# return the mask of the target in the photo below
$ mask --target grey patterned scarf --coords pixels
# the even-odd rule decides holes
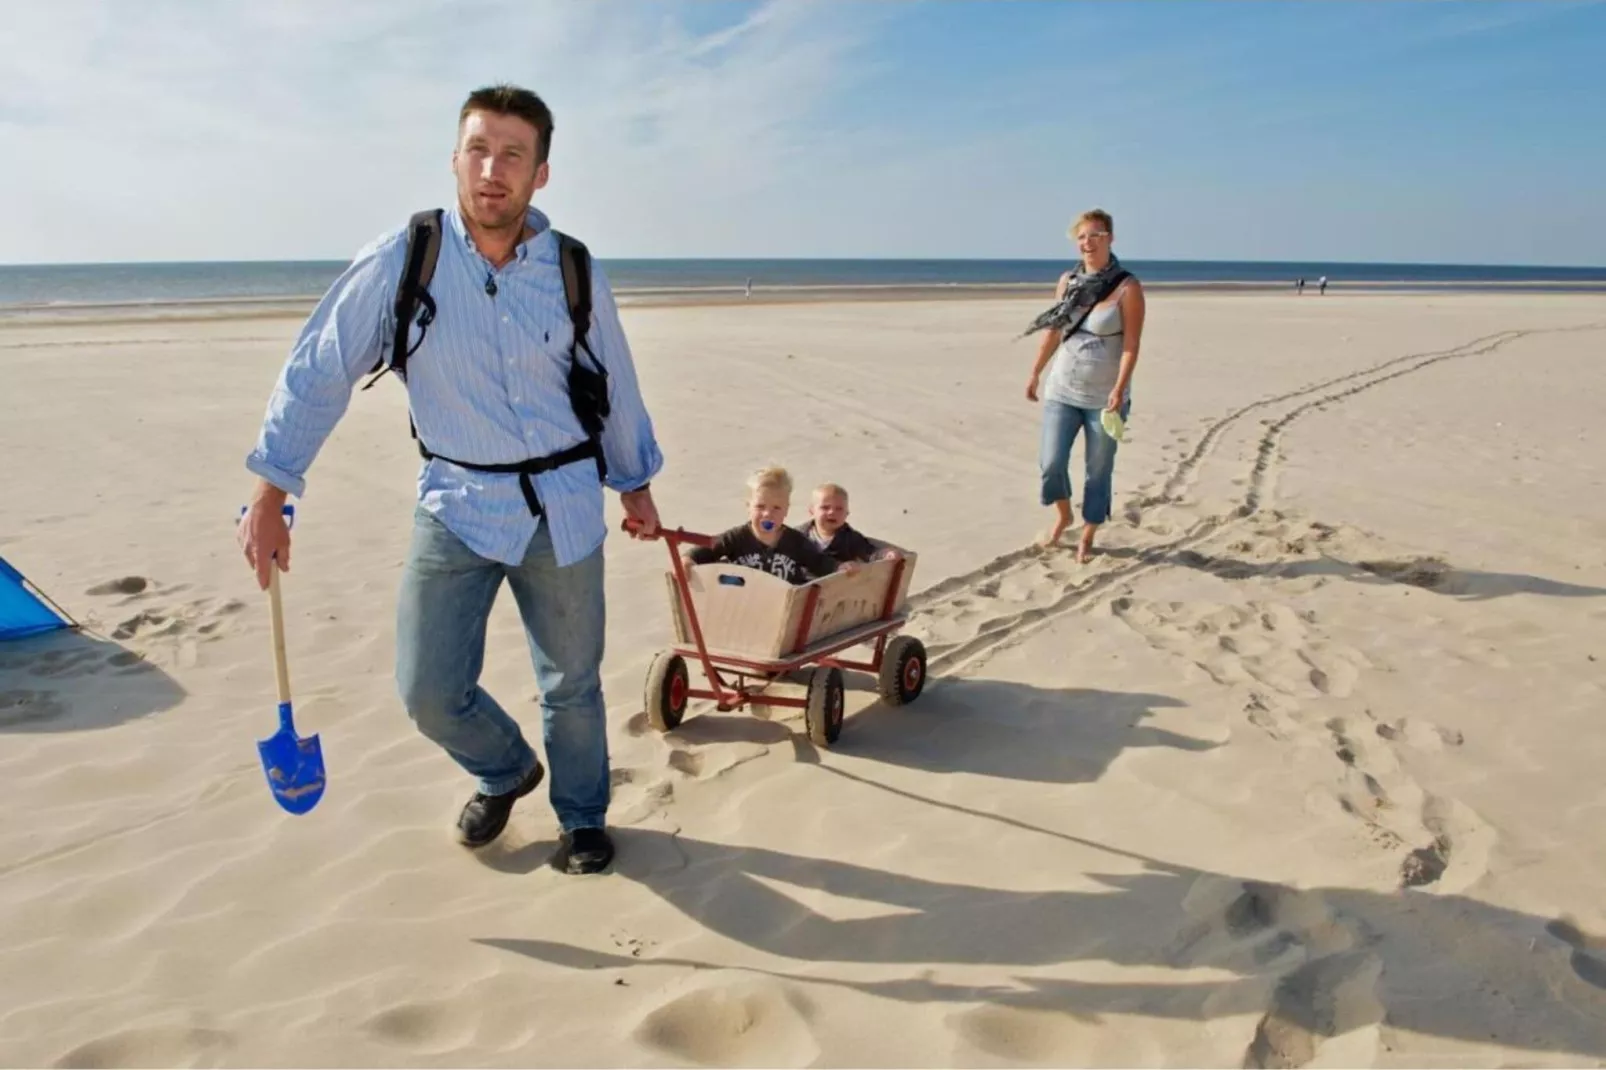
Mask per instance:
[[[1079,264],[1077,271],[1071,278],[1064,295],[1056,305],[1039,315],[1019,337],[1023,338],[1043,329],[1058,330],[1068,334],[1077,328],[1095,304],[1105,299],[1129,275],[1122,267],[1118,258],[1112,252],[1108,265],[1096,272],[1087,272],[1084,264]]]

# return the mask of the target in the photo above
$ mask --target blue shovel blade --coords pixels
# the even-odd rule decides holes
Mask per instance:
[[[259,740],[257,745],[270,790],[282,808],[293,814],[305,814],[316,805],[323,794],[326,782],[324,763],[318,735],[300,739],[295,732],[289,702],[279,706],[281,726],[278,732],[266,740]]]

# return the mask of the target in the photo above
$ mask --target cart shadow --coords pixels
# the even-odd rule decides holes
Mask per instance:
[[[893,765],[939,773],[966,773],[1034,782],[1069,784],[1096,781],[1122,752],[1136,747],[1165,747],[1194,752],[1213,750],[1222,744],[1143,723],[1159,710],[1185,707],[1185,703],[1170,695],[1085,688],[1047,689],[1011,681],[961,678],[935,678],[915,703],[893,708],[878,701],[848,718],[836,749]]]
[[[937,773],[967,773],[1042,783],[1082,783],[1097,780],[1121,752],[1134,747],[1167,747],[1199,753],[1221,746],[1219,741],[1198,738],[1143,723],[1159,710],[1185,707],[1181,700],[1162,694],[1081,688],[1047,689],[1010,681],[936,678],[913,704],[892,708],[877,700],[855,712],[851,707],[833,751],[890,764]],[[793,741],[804,761],[809,750],[800,713],[776,707],[770,720],[747,714],[722,715],[694,709],[670,735],[692,747],[739,743],[774,745]],[[854,673],[862,679],[848,682],[850,689],[874,691],[874,678]]]

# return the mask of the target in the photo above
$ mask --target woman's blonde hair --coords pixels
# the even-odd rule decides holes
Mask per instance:
[[[785,468],[778,466],[770,466],[754,472],[748,479],[746,484],[749,492],[749,499],[760,491],[766,489],[778,491],[790,499],[793,489],[792,479]]]
[[[1068,229],[1067,236],[1075,241],[1077,229],[1083,224],[1089,222],[1097,223],[1105,231],[1113,236],[1114,231],[1113,218],[1110,214],[1102,209],[1095,208],[1084,212],[1076,218]]]

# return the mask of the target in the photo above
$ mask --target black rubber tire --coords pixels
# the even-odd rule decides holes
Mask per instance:
[[[845,685],[841,670],[834,667],[819,666],[813,670],[808,686],[805,713],[805,722],[809,739],[817,746],[828,746],[836,742],[840,735],[845,711]]]
[[[661,651],[656,656],[647,674],[644,696],[644,704],[649,725],[660,733],[672,730],[682,722],[688,703],[689,675],[685,659],[680,655],[670,651]]]
[[[922,692],[927,678],[927,654],[922,642],[913,636],[897,635],[886,644],[878,676],[878,693],[888,706],[900,706],[913,702]]]

